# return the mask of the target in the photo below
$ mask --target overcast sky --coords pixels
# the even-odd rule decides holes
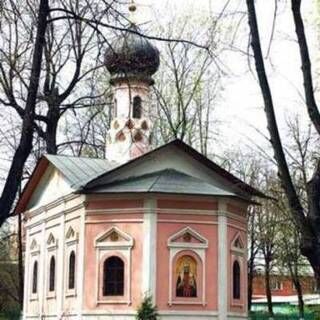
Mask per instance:
[[[223,56],[223,62],[231,71],[229,75],[224,81],[223,99],[219,103],[216,112],[223,123],[222,134],[229,145],[249,142],[250,138],[257,142],[264,143],[263,139],[256,134],[254,127],[266,133],[266,124],[260,90],[254,74],[249,71],[247,57],[239,52],[230,52]],[[290,7],[290,1],[282,1],[279,6],[275,27],[274,38],[271,45],[267,66],[278,119],[282,134],[285,135],[286,119],[298,114],[302,121],[306,121],[307,117],[306,110],[302,100],[302,78],[300,70],[300,60]],[[168,14],[177,15],[184,13],[195,14],[205,17],[219,13],[226,0],[169,0],[137,0],[138,10],[136,19],[140,22],[147,22],[151,23],[154,19],[165,20]],[[263,42],[263,49],[266,56],[272,29],[272,25],[274,10],[274,1],[264,1],[258,1],[257,13],[260,32]],[[318,52],[319,44],[318,45],[319,36],[315,27],[315,22],[317,18],[315,0],[303,0],[303,13],[308,25],[307,33],[312,59],[318,55],[313,52]],[[239,8],[237,4],[246,1],[231,0],[229,8],[231,12],[234,8],[245,11],[245,6]],[[244,31],[240,36],[241,49],[246,50],[248,38]],[[320,62],[313,61],[314,72],[317,68]],[[246,27],[246,19],[242,24]],[[254,65],[251,66],[254,71]]]

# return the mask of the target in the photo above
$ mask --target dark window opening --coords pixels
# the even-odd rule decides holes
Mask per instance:
[[[38,263],[39,262],[35,261],[33,267],[32,285],[32,292],[33,294],[37,293],[37,289],[38,275]]]
[[[124,294],[124,262],[119,257],[113,256],[105,260],[103,267],[103,296],[120,296]]]
[[[137,97],[134,97],[133,102],[133,118],[135,118],[140,119],[142,115],[142,101],[140,97],[139,96],[135,96]]]
[[[240,299],[240,266],[238,262],[239,261],[235,261],[233,265],[233,298],[236,299]]]
[[[52,256],[50,261],[49,280],[49,291],[51,292],[55,290],[55,258],[53,257]]]
[[[69,257],[69,265],[68,282],[68,288],[70,289],[74,289],[75,287],[75,255],[74,251],[72,251]]]
[[[117,99],[114,99],[114,104],[113,109],[114,107],[113,114],[114,118],[117,118]]]

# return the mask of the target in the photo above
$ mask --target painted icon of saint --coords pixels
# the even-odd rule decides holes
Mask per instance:
[[[195,274],[191,270],[195,268],[190,265],[190,261],[188,261],[189,259],[182,265],[182,267],[178,275],[176,287],[176,296],[179,297],[197,297],[197,291]]]

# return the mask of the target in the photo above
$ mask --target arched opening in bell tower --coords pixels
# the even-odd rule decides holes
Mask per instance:
[[[133,113],[132,111],[133,118],[135,118],[140,119],[142,115],[142,100],[140,96],[135,96],[133,100]]]

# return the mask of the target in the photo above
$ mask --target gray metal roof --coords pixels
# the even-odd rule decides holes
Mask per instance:
[[[127,179],[115,181],[111,183],[87,190],[88,193],[161,193],[202,195],[223,196],[238,196],[234,193],[223,189],[208,183],[202,180],[173,169],[168,169],[139,176],[131,177]]]
[[[91,180],[97,177],[102,174],[107,172],[120,165],[115,162],[111,162],[104,159],[99,159],[82,157],[78,157],[55,155],[45,155],[49,162],[53,164],[65,177],[69,182],[72,188],[77,189],[83,186]]]

